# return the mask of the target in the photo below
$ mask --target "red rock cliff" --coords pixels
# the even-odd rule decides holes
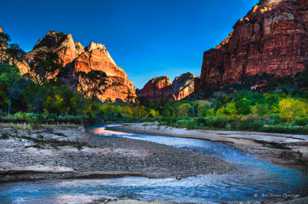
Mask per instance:
[[[72,87],[84,95],[90,97],[95,97],[102,101],[118,101],[133,102],[136,98],[135,88],[123,70],[119,68],[111,57],[105,46],[104,45],[92,42],[86,49],[78,42],[74,42],[72,35],[58,32],[48,32],[47,35],[34,46],[33,50],[26,54],[22,62],[17,63],[17,66],[23,75],[28,75],[40,84],[50,80],[60,80]]]
[[[176,101],[184,99],[189,97],[196,92],[196,90],[198,86],[198,82],[199,82],[198,78],[195,78],[193,74],[189,73],[185,73],[178,77],[177,77],[171,82],[169,78],[165,76],[155,78],[148,81],[146,85],[140,90],[138,95],[144,100],[153,101],[158,101],[162,102],[167,101]]]
[[[167,76],[160,76],[162,77],[157,77],[152,79],[148,81],[144,87],[139,91],[138,95],[142,98],[146,99],[147,100],[160,100],[160,101],[168,98],[169,92],[170,87],[172,84],[170,80]]]
[[[85,49],[86,50],[76,58],[74,62],[74,71],[78,81],[77,86],[77,90],[83,93],[87,96],[91,97],[95,96],[102,101],[116,101],[116,100],[132,102],[135,101],[136,97],[135,88],[131,81],[129,81],[127,76],[125,72],[120,68],[116,64],[103,44],[92,43]]]
[[[241,83],[244,78],[251,77],[261,74],[270,74],[277,78],[287,76],[292,76],[304,70],[308,63],[308,0],[262,0],[259,4],[254,7],[246,16],[235,24],[233,32],[219,45],[215,48],[204,53],[201,77],[200,76],[202,90],[204,91],[208,88],[217,88],[223,85],[237,83]]]

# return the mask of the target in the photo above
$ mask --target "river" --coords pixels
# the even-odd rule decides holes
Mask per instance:
[[[86,203],[104,197],[137,199],[140,200],[157,200],[178,202],[201,203],[219,203],[225,201],[261,201],[266,199],[279,198],[287,196],[297,197],[301,191],[308,188],[308,177],[302,171],[273,164],[267,161],[261,160],[250,154],[244,152],[225,144],[195,139],[135,134],[121,134],[113,137],[122,137],[153,142],[191,150],[212,155],[231,163],[237,167],[239,171],[235,173],[220,175],[201,175],[180,179],[173,178],[159,179],[152,179],[140,177],[129,177],[108,179],[90,180],[64,180],[10,183],[0,186],[0,196],[1,204],[61,204]]]

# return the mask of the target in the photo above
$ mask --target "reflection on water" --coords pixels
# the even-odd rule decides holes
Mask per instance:
[[[209,202],[233,201],[262,200],[266,197],[283,195],[285,193],[293,193],[308,187],[307,178],[300,171],[275,165],[265,161],[260,160],[251,155],[224,144],[194,139],[179,138],[158,136],[126,134],[122,134],[113,137],[122,137],[154,142],[174,146],[180,148],[186,148],[203,153],[214,155],[237,166],[241,169],[240,173],[236,173],[221,175],[210,175],[191,177],[180,180],[174,178],[162,179],[152,179],[136,177],[130,177],[99,180],[75,180],[44,182],[22,182],[4,185],[0,187],[0,196],[1,204],[38,204],[42,203],[47,204],[60,204],[64,203],[73,204],[87,203],[96,199],[107,197],[128,198],[146,200],[164,200],[168,201],[200,203]]]

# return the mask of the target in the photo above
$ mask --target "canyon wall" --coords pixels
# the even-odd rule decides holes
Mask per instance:
[[[143,100],[153,101],[157,102],[176,101],[182,100],[190,97],[197,91],[199,80],[198,78],[194,77],[194,75],[188,72],[181,75],[182,76],[176,77],[172,83],[167,76],[163,76],[154,78],[148,81],[144,87],[138,92],[139,97]]]
[[[308,65],[308,0],[262,0],[243,18],[236,23],[233,30],[228,37],[215,48],[204,53],[200,82],[201,90],[205,91],[212,88],[218,88],[228,84],[241,84],[249,78],[266,74],[271,75],[273,79],[289,76],[293,76],[303,71]]]

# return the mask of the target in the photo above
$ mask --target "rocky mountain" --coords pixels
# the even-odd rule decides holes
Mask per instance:
[[[162,102],[169,101],[176,101],[184,99],[189,97],[193,95],[196,91],[198,87],[199,78],[194,77],[194,75],[190,73],[185,73],[180,76],[175,78],[172,83],[170,80],[167,76],[163,76],[155,78],[154,78],[147,82],[145,86],[138,92],[139,97],[143,100],[156,101]]]
[[[18,45],[14,44],[9,44],[10,39],[9,37],[4,31],[2,27],[0,27],[0,64],[6,63],[7,64],[14,64],[21,60],[24,55],[24,52],[20,49]]]
[[[302,72],[308,65],[308,0],[262,0],[243,18],[237,22],[234,26],[233,32],[220,44],[215,48],[205,52],[203,59],[202,71],[200,79],[201,90],[205,91],[211,88],[218,88],[227,84],[242,84],[245,80],[248,81],[252,78],[267,75],[272,79],[295,75]],[[254,87],[259,86],[256,83]]]
[[[270,80],[301,75],[308,67],[308,0],[262,0],[257,5],[235,24],[233,30],[226,39],[221,42],[216,48],[209,50],[204,53],[200,79],[195,77],[190,72],[177,77],[172,83],[169,78],[164,76],[151,79],[138,93],[138,97],[143,101],[175,101],[184,99],[196,94],[196,92],[206,92],[213,89],[217,89],[227,85],[248,85],[252,89],[257,89],[264,86]],[[135,88],[125,73],[114,61],[104,45],[92,42],[86,47],[73,39],[72,35],[59,32],[48,32],[44,38],[39,41],[30,52],[24,53],[17,47],[8,44],[9,38],[0,27],[0,63],[16,64],[22,74],[30,77],[38,83],[54,80],[62,82],[67,84],[87,97],[95,97],[102,101],[123,101],[132,102],[137,99]]]
[[[0,27],[0,62],[2,63],[6,61],[7,60],[7,56],[6,51],[8,43],[8,37],[4,32],[2,27]]]
[[[126,74],[114,61],[104,45],[97,43],[91,42],[90,45],[84,48],[81,43],[75,42],[71,34],[49,31],[34,47],[34,48],[23,57],[23,61],[20,61],[16,64],[22,74],[30,77],[38,83],[42,83],[53,80],[62,82],[67,84],[87,97],[95,97],[102,101],[118,101],[133,102],[136,98],[135,88],[132,83],[128,78]]]

